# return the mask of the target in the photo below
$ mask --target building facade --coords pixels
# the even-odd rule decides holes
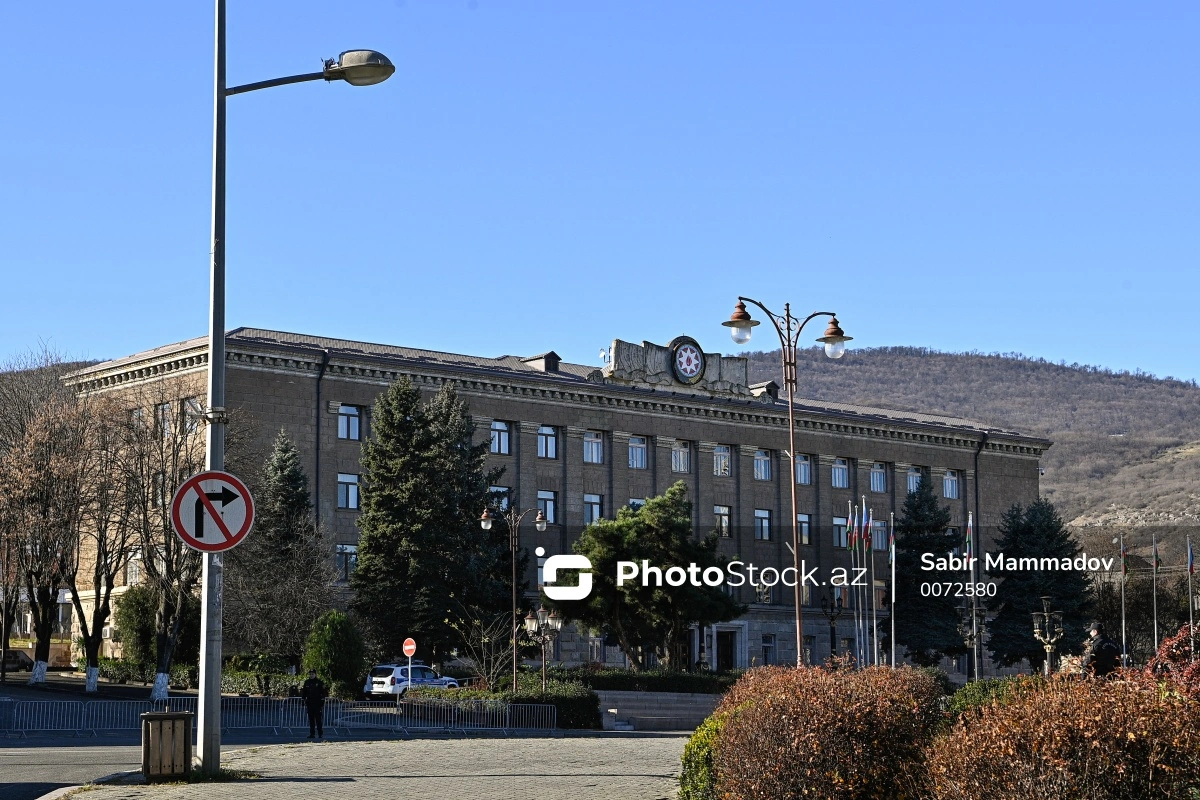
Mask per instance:
[[[279,429],[286,429],[304,456],[320,524],[334,542],[339,574],[346,581],[356,559],[361,441],[370,435],[372,403],[384,388],[403,376],[428,395],[449,383],[468,404],[480,438],[490,440],[489,465],[505,468],[498,485],[520,508],[541,508],[550,522],[546,531],[521,530],[522,547],[564,554],[586,524],[661,493],[678,480],[687,484],[697,535],[717,531],[722,553],[759,566],[791,567],[791,485],[796,485],[802,559],[822,573],[851,565],[845,542],[849,506],[864,503],[878,523],[899,510],[918,479],[930,480],[939,500],[950,507],[954,526],[963,529],[972,511],[983,548],[1003,513],[1015,503],[1029,504],[1040,494],[1038,460],[1049,441],[963,419],[805,400],[796,401],[796,470],[789,468],[787,406],[774,382],[749,385],[747,359],[705,352],[696,340],[683,336],[665,345],[615,341],[602,367],[564,363],[553,351],[530,357],[476,357],[240,327],[227,336],[227,405],[252,418],[263,448]],[[692,657],[718,669],[795,661],[798,643],[814,662],[855,643],[848,613],[831,626],[821,610],[822,599],[836,605],[838,589],[825,586],[805,593],[805,642],[795,642],[792,589],[781,584],[731,590],[750,610],[740,619],[693,632]],[[107,392],[207,371],[207,339],[199,338],[89,367],[70,378],[80,392]],[[571,631],[557,640],[555,658],[567,663],[613,659],[615,649],[585,632]],[[887,529],[877,526],[872,541],[878,620],[886,624]],[[530,586],[537,584],[537,559],[530,558]],[[197,401],[180,396],[180,415]]]

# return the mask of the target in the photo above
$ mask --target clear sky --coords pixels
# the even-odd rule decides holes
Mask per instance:
[[[733,350],[723,327],[738,293],[799,311],[836,310],[855,344],[1009,352],[1198,379],[1197,343],[1200,245],[1200,5],[1139,3],[536,2],[532,0],[229,0],[229,83],[236,84],[320,69],[320,59],[350,48],[378,48],[397,64],[395,77],[375,88],[309,82],[229,99],[228,323],[487,355],[557,352],[567,360],[591,364],[611,339],[665,341],[686,332],[711,350]],[[212,3],[133,0],[120,3],[7,3],[0,13],[0,42],[9,64],[0,90],[0,272],[4,275],[0,360],[45,342],[72,356],[107,358],[199,335],[207,330],[212,113]],[[762,327],[751,345],[775,345]]]

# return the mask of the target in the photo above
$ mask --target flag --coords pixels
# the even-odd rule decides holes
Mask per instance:
[[[973,558],[973,535],[972,531],[973,527],[973,520],[971,514],[969,513],[968,518],[968,522],[966,530],[966,536],[964,552],[967,559]]]
[[[1159,555],[1157,542],[1155,538],[1153,545],[1153,553],[1154,571],[1156,574],[1160,571],[1161,565],[1161,560]]]
[[[864,515],[862,533],[862,540],[864,544],[864,549],[867,550],[873,549],[873,535],[872,531],[873,511],[869,511]],[[864,508],[865,511],[865,503]]]
[[[889,523],[889,538],[888,542],[889,554],[889,565],[895,562],[895,542],[894,519]]]
[[[1129,558],[1128,549],[1122,544],[1121,552],[1122,566],[1122,574],[1127,575],[1129,568]]]
[[[857,525],[857,508],[855,507],[851,513],[851,517],[847,520],[846,543],[847,550],[853,550],[856,541]]]
[[[1194,555],[1191,542],[1189,537],[1188,544],[1188,558],[1187,562],[1188,570],[1189,574],[1194,574]]]

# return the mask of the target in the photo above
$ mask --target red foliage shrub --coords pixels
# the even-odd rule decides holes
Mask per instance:
[[[1161,642],[1156,655],[1148,664],[1146,668],[1147,674],[1163,680],[1173,685],[1175,689],[1195,700],[1200,700],[1200,661],[1192,661],[1192,641],[1190,627],[1184,624],[1174,636],[1165,639]]]
[[[717,712],[728,712],[715,757],[718,796],[731,800],[779,800],[801,798],[836,800],[896,799],[916,797],[922,777],[923,750],[945,717],[939,709],[942,688],[931,676],[914,669],[873,667],[861,670],[768,667],[748,671],[726,696]]]
[[[1048,798],[1079,798],[1089,800],[1146,800],[1150,798],[1188,798],[1190,787],[1200,786],[1200,704],[1177,693],[1163,692],[1155,678],[1126,672],[1127,680],[1104,680],[1064,677],[1021,684],[1002,704],[992,702],[962,716],[952,730],[938,738],[930,750],[927,766],[936,800],[1044,800]]]

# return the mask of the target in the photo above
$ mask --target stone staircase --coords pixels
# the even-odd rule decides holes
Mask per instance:
[[[671,731],[694,730],[710,715],[720,700],[722,695],[709,694],[621,691],[597,691],[600,700],[603,728],[607,730]]]

